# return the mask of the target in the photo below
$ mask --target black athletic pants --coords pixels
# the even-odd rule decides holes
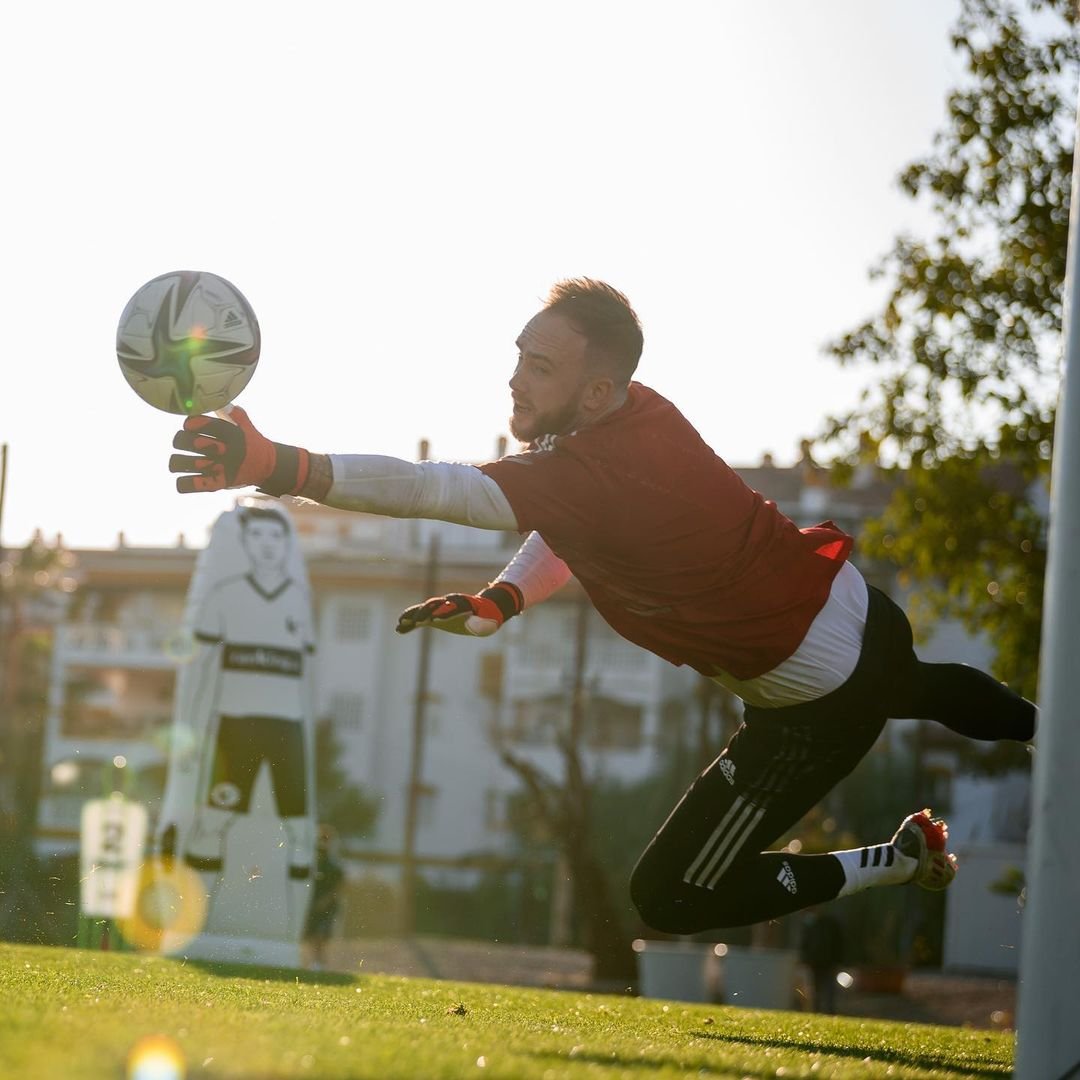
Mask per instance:
[[[984,673],[967,665],[923,663],[914,655],[910,623],[902,610],[880,591],[870,586],[868,613],[860,659],[845,684],[814,702],[772,709],[745,706],[743,723],[719,757],[697,778],[640,857],[631,879],[631,896],[644,922],[658,931],[681,934],[766,921],[836,897],[845,880],[839,861],[830,855],[799,855],[764,851],[855,767],[876,741],[888,717],[933,719],[971,738],[1028,740],[1034,734],[1035,706]]]

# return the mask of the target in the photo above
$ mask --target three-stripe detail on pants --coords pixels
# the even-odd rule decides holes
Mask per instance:
[[[762,820],[778,792],[784,792],[809,755],[808,738],[803,734],[791,729],[785,731],[782,745],[771,766],[752,788],[757,797],[754,801],[744,795],[738,795],[684,874],[683,882],[713,890]]]
[[[759,824],[765,813],[765,807],[755,805],[739,795],[684,875],[684,882],[713,889],[729,866],[754,828]]]

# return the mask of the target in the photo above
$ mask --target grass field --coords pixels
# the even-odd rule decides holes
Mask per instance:
[[[206,965],[140,955],[0,945],[0,1076],[30,1080],[115,1080],[125,1076],[130,1052],[143,1036],[165,1035],[180,1047],[187,1069],[142,1070],[138,1080],[216,1077],[400,1078],[407,1080],[467,1077],[508,1080],[719,1077],[852,1078],[946,1078],[1010,1076],[1013,1048],[1011,1034],[609,996],[381,976],[350,976]]]

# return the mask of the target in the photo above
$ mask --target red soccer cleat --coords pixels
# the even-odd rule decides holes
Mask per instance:
[[[917,868],[911,881],[923,888],[936,891],[945,889],[955,877],[957,866],[956,857],[946,851],[948,827],[944,820],[932,817],[932,811],[927,808],[904,819],[891,842],[901,854],[917,860]]]

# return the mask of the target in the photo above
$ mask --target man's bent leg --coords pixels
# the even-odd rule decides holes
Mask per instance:
[[[1035,735],[1036,706],[981,670],[967,665],[952,663],[932,663],[916,661],[912,671],[891,711],[893,715],[933,720],[968,738],[989,741],[1007,739],[1027,742]]]
[[[666,933],[684,934],[753,924],[784,916],[807,907],[835,899],[844,883],[845,877],[839,862],[830,855],[797,856],[779,852],[765,852],[742,860],[731,867],[714,889],[708,890],[682,882],[671,883],[666,890],[646,893],[642,886],[645,867],[640,862],[631,881],[631,894],[644,921],[652,928]]]
[[[631,877],[631,896],[645,922],[657,930],[676,934],[760,922],[835,898],[847,879],[840,861],[831,855],[802,855],[763,851],[852,770],[873,744],[884,723],[884,718],[848,729],[841,739],[830,732],[827,723],[784,722],[779,718],[764,718],[755,710],[753,722],[743,725],[717,760],[699,776],[645,850]]]
[[[889,717],[933,720],[968,738],[989,741],[1007,739],[1027,742],[1034,736],[1037,712],[1035,705],[983,671],[967,665],[955,663],[931,663],[920,661],[914,651],[911,625],[904,611],[884,594],[871,588],[871,608],[881,628],[882,654],[887,658],[881,670],[880,705]]]

